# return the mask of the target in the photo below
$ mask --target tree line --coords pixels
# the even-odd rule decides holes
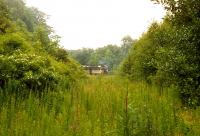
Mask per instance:
[[[133,46],[136,41],[137,40],[133,40],[130,36],[126,36],[121,40],[121,44],[120,46],[111,44],[100,48],[94,49],[88,48],[84,48],[76,50],[69,50],[69,54],[81,64],[84,65],[107,65],[109,69],[110,72],[116,71],[118,67],[124,58],[128,55],[129,49]]]
[[[200,1],[198,0],[151,0],[157,4],[162,4],[167,11],[167,15],[163,18],[165,19],[160,23],[156,22],[152,23],[147,32],[142,35],[142,36],[135,44],[131,49],[129,55],[125,59],[121,68],[122,74],[133,80],[145,80],[151,83],[156,83],[162,87],[169,86],[176,86],[179,95],[182,101],[186,104],[192,106],[200,105],[200,87],[199,83],[200,79],[200,64],[199,66],[200,58]]]
[[[70,58],[66,50],[62,48],[59,44],[59,36],[55,35],[53,29],[46,24],[47,15],[35,8],[26,6],[23,0],[0,0],[0,89],[8,89],[12,91],[19,90],[44,90],[45,87],[53,88],[57,85],[62,81],[65,81],[65,85],[69,86],[79,78],[84,75],[84,73],[79,64]]]
[[[17,90],[43,90],[48,87],[54,88],[61,83],[65,83],[68,88],[73,82],[85,76],[80,64],[85,65],[108,65],[110,71],[116,70],[120,66],[120,73],[132,80],[144,80],[150,83],[159,85],[161,88],[170,86],[174,86],[184,104],[191,106],[200,105],[200,68],[199,64],[200,60],[200,9],[200,0],[150,0],[158,4],[162,4],[168,12],[161,23],[155,22],[151,24],[147,32],[143,34],[139,40],[133,40],[130,36],[123,37],[121,46],[113,45],[109,45],[95,50],[86,48],[68,52],[59,45],[59,36],[55,35],[52,28],[46,24],[47,15],[35,8],[27,7],[22,0],[0,0],[0,89]],[[73,60],[70,56],[76,59],[79,63]]]

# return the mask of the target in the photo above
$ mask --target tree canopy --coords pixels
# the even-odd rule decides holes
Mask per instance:
[[[107,65],[109,69],[109,71],[112,71],[117,69],[119,65],[122,61],[128,54],[129,50],[134,44],[136,41],[137,40],[133,40],[130,36],[126,36],[120,41],[122,42],[120,46],[114,45],[109,45],[99,48],[95,49],[97,50],[85,48],[77,50],[73,50],[69,51],[72,57],[77,60],[80,64],[85,65]]]
[[[26,7],[24,2],[21,0],[0,0],[0,65],[0,83],[1,89],[5,89],[8,84],[11,83],[13,84],[13,90],[42,90],[47,87],[53,88],[58,84],[61,79],[65,80],[68,86],[73,82],[79,78],[84,75],[80,65],[68,56],[68,52],[59,45],[59,36],[55,35],[51,27],[47,25],[46,21],[47,15],[35,8]]]
[[[145,80],[149,82],[154,82],[159,85],[163,87],[173,85],[177,86],[179,91],[180,97],[185,104],[192,105],[200,105],[200,87],[199,83],[200,79],[200,56],[199,52],[200,48],[200,15],[200,0],[151,0],[157,3],[163,5],[168,12],[162,23],[153,22],[146,33],[142,36],[131,50],[128,56],[124,61],[121,69],[125,75],[126,75],[131,79],[136,79]]]

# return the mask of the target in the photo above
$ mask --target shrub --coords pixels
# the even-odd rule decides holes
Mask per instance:
[[[21,51],[30,50],[32,49],[32,47],[28,45],[25,39],[23,34],[19,33],[14,33],[10,34],[7,34],[0,36],[0,53],[3,54],[9,54],[14,53],[12,52],[20,49]]]
[[[38,90],[42,90],[46,87],[55,87],[53,86],[57,84],[59,78],[59,74],[56,72],[49,59],[35,54],[31,54],[23,53],[21,51],[17,51],[11,55],[0,55],[0,64],[1,62],[0,69],[0,82],[2,87],[5,86],[8,81],[15,81],[13,80],[19,81],[18,88],[20,90],[25,88],[27,89]]]
[[[200,105],[200,101],[199,68],[199,58],[198,48],[199,44],[197,39],[197,35],[195,30],[197,26],[190,26],[176,27],[166,18],[163,23],[159,24],[153,23],[147,32],[142,36],[131,50],[128,56],[124,61],[122,68],[123,74],[128,76],[131,79],[141,80],[145,80],[151,83],[153,82],[162,87],[167,86],[174,85],[178,87],[180,97],[184,104],[192,106],[196,106]]]

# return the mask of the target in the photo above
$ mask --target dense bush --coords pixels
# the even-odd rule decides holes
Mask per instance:
[[[200,105],[200,87],[199,83],[200,79],[200,66],[199,68],[200,57],[199,48],[200,42],[199,37],[200,39],[200,22],[199,9],[200,5],[199,1],[181,0],[176,1],[172,1],[168,0],[164,1],[155,0],[156,2],[160,2],[165,6],[168,11],[168,14],[165,18],[161,24],[154,23],[150,26],[148,31],[143,35],[131,50],[129,56],[125,59],[123,64],[121,68],[122,72],[126,75],[131,79],[140,79],[145,80],[149,82],[153,82],[161,86],[161,87],[166,86],[174,85],[178,87],[179,91],[180,97],[185,104],[192,106]]]
[[[1,36],[0,37],[0,54],[11,54],[15,51],[20,49],[22,51],[31,50],[33,49],[25,39],[24,37],[25,37],[23,33],[12,33],[10,34],[5,34]]]
[[[35,8],[30,8],[25,6],[25,3],[21,0],[0,0],[0,87],[5,90],[11,87],[12,92],[18,90],[18,91],[29,90],[42,91],[47,88],[51,88],[51,90],[63,83],[68,87],[83,76],[85,75],[80,65],[70,58],[66,50],[60,47],[59,42],[59,36],[55,35],[50,27],[46,23],[46,15]]]
[[[13,80],[17,80],[19,84],[18,85],[18,89],[22,90],[22,89],[26,88],[27,89],[37,89],[41,90],[48,86],[49,86],[53,87],[58,81],[59,77],[58,73],[57,73],[51,63],[48,59],[38,55],[34,54],[26,54],[21,52],[17,52],[11,55],[5,56],[7,55],[1,55],[0,58],[0,62],[1,64],[0,69],[1,73],[0,76],[1,84],[2,88],[6,83],[11,81]]]

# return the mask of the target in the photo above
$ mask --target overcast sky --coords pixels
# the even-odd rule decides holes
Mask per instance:
[[[83,47],[92,48],[96,48],[104,46],[108,44],[120,44],[121,40],[124,36],[129,35],[134,39],[139,38],[142,33],[146,31],[151,22],[156,20],[161,21],[165,13],[163,7],[154,4],[149,0],[25,0],[28,6],[33,6],[44,12],[50,16],[48,24],[53,27],[57,35],[61,36],[61,45],[67,49],[78,49]]]

